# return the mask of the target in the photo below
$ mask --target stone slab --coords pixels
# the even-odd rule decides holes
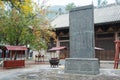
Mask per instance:
[[[75,8],[72,10],[71,10],[69,14],[70,14],[69,16],[70,20],[69,18],[70,22],[70,58],[93,58],[95,57],[94,50],[94,20],[93,11],[93,7],[92,5],[88,5],[88,6],[79,7]]]
[[[100,67],[99,62],[97,58],[67,58],[65,62],[65,73],[70,73],[83,74],[94,75],[99,74],[99,69]]]

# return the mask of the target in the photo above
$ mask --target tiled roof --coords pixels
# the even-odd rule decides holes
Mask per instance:
[[[100,8],[98,8],[94,9],[94,20],[95,24],[101,23],[112,22],[116,21],[120,21],[120,5],[111,5],[106,7]]]
[[[99,8],[95,8],[94,11],[94,23],[97,24],[106,23],[111,22],[120,21],[120,5],[107,5],[109,6]],[[56,28],[62,28],[69,27],[69,14],[62,14],[64,15],[60,15],[54,19],[51,23],[51,25],[55,27]]]
[[[54,19],[51,23],[52,26],[56,28],[61,28],[70,26],[69,25],[69,14],[62,14],[64,15],[60,15]]]

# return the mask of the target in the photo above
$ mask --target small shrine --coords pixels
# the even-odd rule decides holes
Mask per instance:
[[[0,52],[3,64],[2,67],[5,68],[12,68],[21,67],[25,67],[25,53],[27,50],[27,48],[23,46],[10,46],[6,45],[8,46],[1,45],[0,48],[1,51]]]

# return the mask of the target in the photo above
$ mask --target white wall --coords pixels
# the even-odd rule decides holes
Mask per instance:
[[[49,61],[50,58],[58,57],[59,59],[59,53],[57,52],[47,52],[43,50],[41,51],[41,55],[45,55],[44,56],[45,61]],[[38,52],[37,51],[33,51],[33,55],[32,59],[35,60],[35,55],[38,55]]]

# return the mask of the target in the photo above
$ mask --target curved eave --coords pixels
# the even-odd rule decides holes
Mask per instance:
[[[66,27],[59,27],[55,28],[56,30],[65,29],[69,29],[69,26],[64,26]]]
[[[120,20],[116,21],[103,22],[95,23],[95,27],[97,25],[106,25],[113,24],[120,23]]]

